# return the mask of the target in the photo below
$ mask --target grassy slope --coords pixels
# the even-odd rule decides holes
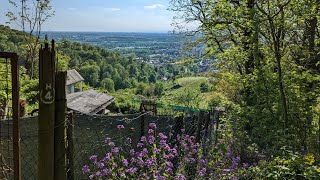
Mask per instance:
[[[184,92],[196,89],[200,89],[200,87],[201,83],[206,82],[208,82],[208,78],[206,77],[187,77],[183,78],[180,78],[175,81],[175,84],[169,84],[172,86],[167,86],[165,92],[164,96],[161,99],[162,102],[174,105],[178,105],[174,100],[173,96],[174,97],[180,96],[178,95],[184,93],[186,93]],[[204,100],[201,104],[202,107],[200,108],[206,108],[209,98],[210,93],[201,93],[201,95],[199,96],[203,97],[203,101]]]

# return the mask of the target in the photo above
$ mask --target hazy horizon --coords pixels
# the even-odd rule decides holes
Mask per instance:
[[[92,1],[80,0],[71,0],[65,1],[53,0],[51,4],[55,13],[55,15],[43,24],[43,31],[56,32],[107,32],[158,33],[166,33],[173,30],[171,24],[173,16],[173,13],[167,10],[168,9],[170,0],[123,0],[119,1],[105,0],[96,0]],[[0,23],[5,25],[8,20],[5,15],[7,12],[16,10],[8,3],[8,0],[0,0]],[[21,29],[13,23],[8,26],[14,29]]]

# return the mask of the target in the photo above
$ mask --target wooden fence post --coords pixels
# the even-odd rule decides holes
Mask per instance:
[[[58,72],[56,73],[55,90],[56,88],[55,97],[55,120],[54,141],[54,179],[57,180],[65,180],[66,178],[66,129],[65,131],[66,125],[66,113],[67,109],[66,92],[66,83],[67,73],[65,72]]]
[[[68,120],[67,137],[67,158],[68,162],[67,175],[67,179],[70,180],[74,180],[74,116],[73,112],[70,112],[68,116]]]
[[[40,98],[39,107],[39,128],[38,132],[39,136],[39,144],[38,148],[39,152],[38,173],[38,180],[54,180],[54,132],[55,110],[55,102],[54,104],[55,96],[55,91],[54,87],[55,83],[55,59],[54,41],[52,41],[52,47],[50,50],[48,43],[45,43],[45,47],[40,49],[39,54],[39,89],[40,93],[39,100]]]

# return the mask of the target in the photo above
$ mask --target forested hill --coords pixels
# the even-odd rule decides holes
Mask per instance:
[[[77,42],[61,41],[63,42],[57,44],[58,57],[59,61],[59,65],[61,69],[74,69],[78,70],[85,80],[86,84],[95,87],[100,87],[106,89],[111,92],[120,89],[132,88],[136,87],[141,83],[155,83],[163,77],[167,77],[169,78],[179,74],[179,70],[171,64],[164,65],[163,67],[154,67],[147,64],[142,61],[137,59],[133,56],[129,56],[125,57],[116,52],[112,51],[88,44],[81,44]],[[19,31],[11,29],[6,26],[0,25],[0,51],[18,52],[19,55],[22,61],[26,61],[27,51],[27,45],[24,40],[24,34]],[[28,70],[28,67],[24,67]],[[36,71],[34,74],[38,74]]]
[[[132,88],[137,86],[139,82],[148,83],[156,83],[156,81],[161,79],[163,76],[170,77],[178,74],[177,69],[170,65],[160,68],[154,67],[147,64],[140,60],[135,59],[134,56],[125,57],[116,52],[114,52],[98,47],[86,44],[81,44],[77,42],[72,42],[64,41],[59,44],[58,50],[60,54],[67,55],[70,57],[69,64],[69,68],[73,68],[79,71],[89,85],[95,87],[100,87],[110,89],[106,87],[109,82],[114,82],[114,86],[115,90],[120,89]]]
[[[24,40],[24,35],[22,32],[12,29],[11,30],[8,26],[0,25],[0,51],[8,51],[19,52],[20,55],[23,55],[23,52],[21,51],[23,48],[24,50],[23,45],[25,45]]]

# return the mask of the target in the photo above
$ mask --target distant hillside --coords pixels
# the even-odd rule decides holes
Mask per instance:
[[[57,43],[58,56],[60,69],[77,69],[85,79],[85,83],[93,87],[105,89],[110,92],[120,89],[132,88],[136,87],[141,83],[155,83],[165,77],[172,77],[180,74],[179,69],[171,64],[168,64],[161,67],[157,67],[151,66],[143,62],[135,60],[135,56],[125,56],[121,55],[117,52],[96,46],[77,42],[63,41]],[[21,60],[24,60],[26,56],[27,46],[24,40],[24,34],[19,31],[11,29],[6,26],[0,25],[0,51],[4,51],[17,52]]]

